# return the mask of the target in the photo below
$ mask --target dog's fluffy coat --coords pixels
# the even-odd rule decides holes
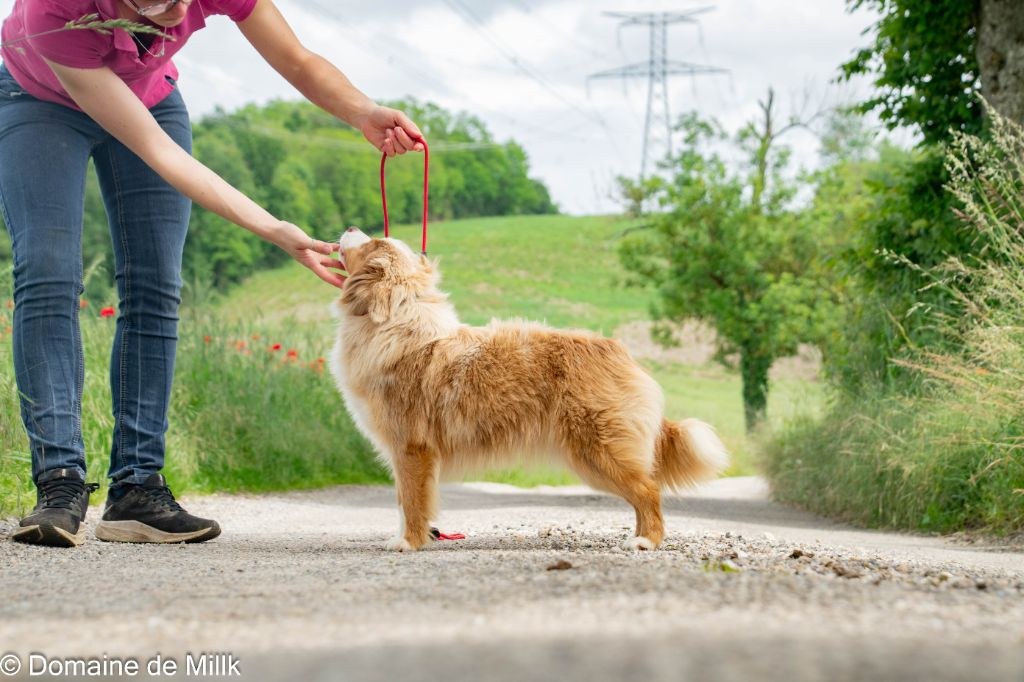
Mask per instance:
[[[371,239],[353,227],[341,238],[341,254],[349,275],[338,304],[339,332],[330,367],[358,428],[369,438],[394,474],[402,523],[389,548],[413,551],[430,540],[430,521],[437,516],[437,480],[528,453],[558,456],[592,487],[617,494],[634,506],[637,520],[636,535],[625,544],[633,549],[653,549],[662,542],[664,531],[659,489],[686,486],[717,475],[727,464],[726,450],[710,426],[692,418],[677,424],[664,419],[661,388],[618,342],[584,331],[562,331],[516,320],[477,328],[461,324],[445,294],[439,291],[436,264],[394,239]]]

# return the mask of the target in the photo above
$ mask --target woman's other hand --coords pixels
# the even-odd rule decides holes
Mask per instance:
[[[296,225],[282,221],[277,238],[273,241],[298,262],[309,269],[322,280],[338,288],[343,287],[346,277],[330,269],[344,270],[341,261],[332,254],[339,251],[340,247],[338,243],[325,242],[312,238]]]
[[[410,151],[423,151],[424,147],[421,141],[422,134],[418,127],[402,112],[388,107],[376,106],[355,123],[370,143],[389,156],[400,155]]]

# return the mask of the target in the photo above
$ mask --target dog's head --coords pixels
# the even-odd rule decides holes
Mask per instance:
[[[428,293],[435,291],[438,280],[435,264],[422,255],[417,255],[404,243],[393,238],[377,239],[371,238],[355,227],[349,227],[340,240],[340,254],[342,262],[349,276],[345,283],[340,303],[345,313],[356,316],[368,315],[371,321],[377,324],[394,319]]]

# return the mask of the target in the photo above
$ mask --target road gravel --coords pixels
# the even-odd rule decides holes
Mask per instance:
[[[858,530],[770,502],[764,481],[753,477],[719,480],[689,494],[664,498],[668,538],[659,552],[630,553],[618,548],[630,532],[634,513],[623,501],[582,488],[517,489],[492,483],[443,486],[441,530],[466,533],[466,540],[438,542],[415,554],[395,554],[382,549],[398,524],[392,489],[386,487],[354,486],[270,495],[215,495],[184,500],[190,511],[219,519],[225,534],[208,544],[163,546],[108,544],[93,539],[70,551],[27,546],[8,541],[16,520],[0,520],[0,656],[11,652],[24,666],[17,679],[28,679],[28,657],[33,652],[51,659],[137,659],[143,666],[156,655],[183,664],[188,654],[231,654],[244,680],[583,680],[1024,680],[1024,554],[1013,544]]]

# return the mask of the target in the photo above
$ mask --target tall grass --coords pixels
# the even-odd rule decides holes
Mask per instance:
[[[923,311],[957,350],[950,352],[920,348],[892,361],[915,372],[924,383],[920,394],[895,396],[879,393],[837,403],[823,421],[807,420],[774,441],[764,460],[777,498],[860,523],[940,531],[967,529],[1013,532],[1024,528],[1024,129],[993,114],[989,138],[958,135],[949,153],[950,186],[966,229],[974,230],[984,248],[974,259],[951,259],[940,267],[922,271],[930,286],[942,289],[956,304],[956,315]],[[916,267],[895,254],[891,256],[906,267]]]
[[[182,321],[165,472],[176,492],[256,491],[348,483],[385,482],[388,477],[350,420],[322,361],[331,340],[284,322],[263,326],[259,322],[229,326],[215,318],[190,316]],[[112,430],[108,368],[115,321],[98,317],[92,306],[83,311],[82,328],[86,360],[86,376],[83,406],[83,435],[90,480],[103,481],[107,470]],[[0,339],[0,386],[3,411],[0,415],[0,515],[22,513],[34,504],[28,445],[20,421],[9,334]],[[9,309],[0,314],[0,333],[9,325]]]

